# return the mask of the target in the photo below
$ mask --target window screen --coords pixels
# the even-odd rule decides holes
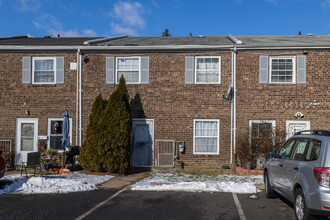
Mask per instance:
[[[54,83],[55,81],[55,59],[53,58],[34,58],[33,72],[34,76],[34,83]]]
[[[217,153],[218,151],[218,134],[219,136],[218,127],[218,121],[197,121],[196,119],[195,124],[195,129],[194,133],[195,139],[195,153]]]
[[[271,58],[271,82],[274,83],[291,83],[293,82],[294,68],[294,58]]]
[[[197,57],[196,60],[196,83],[220,83],[220,58],[218,57]]]
[[[140,81],[140,58],[136,57],[137,58],[117,58],[117,82],[118,84],[121,76],[122,75],[123,75],[127,83],[139,83]]]

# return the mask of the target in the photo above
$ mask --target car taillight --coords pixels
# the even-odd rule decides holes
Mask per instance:
[[[316,179],[320,185],[325,187],[330,188],[330,168],[314,168],[313,172]]]

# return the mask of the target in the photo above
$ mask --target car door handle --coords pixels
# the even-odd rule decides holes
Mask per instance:
[[[292,168],[295,170],[299,170],[299,168],[297,167]]]

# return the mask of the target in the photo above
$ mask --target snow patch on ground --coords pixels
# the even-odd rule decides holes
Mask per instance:
[[[70,174],[46,175],[48,176],[34,177],[26,178],[24,175],[23,177],[19,174],[6,176],[2,179],[14,181],[12,185],[7,185],[2,189],[0,189],[0,195],[11,193],[24,194],[47,193],[65,193],[81,191],[86,191],[93,190],[97,189],[97,185],[101,183],[109,180],[115,177],[114,176],[108,175],[101,176],[95,175],[89,175],[77,172]]]
[[[201,192],[228,192],[244,194],[250,193],[254,193],[259,192],[255,186],[255,184],[263,184],[263,176],[261,175],[242,176],[236,175],[201,175],[179,174],[166,174],[156,173],[150,177],[142,180],[132,185],[132,190],[151,191],[178,191]]]

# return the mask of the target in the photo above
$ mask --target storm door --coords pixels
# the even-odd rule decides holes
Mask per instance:
[[[22,162],[27,162],[27,154],[31,152],[37,152],[37,146],[38,124],[38,119],[36,118],[19,118],[17,119],[16,128],[16,141],[15,160],[15,164],[20,166]]]
[[[153,165],[153,120],[147,119],[135,119],[134,121],[133,119],[132,134],[132,166],[135,167],[152,167]]]

